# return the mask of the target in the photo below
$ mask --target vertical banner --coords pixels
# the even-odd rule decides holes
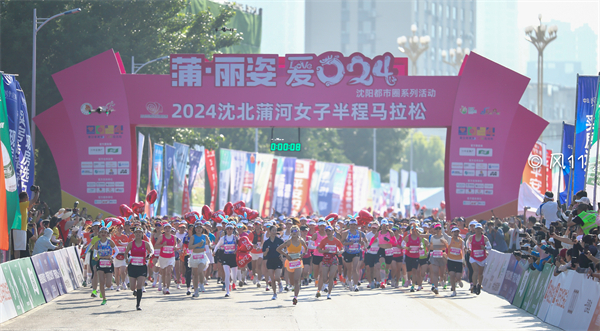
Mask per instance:
[[[9,123],[6,106],[6,101],[4,87],[4,82],[0,86],[0,96],[1,100],[0,105],[0,139],[2,147],[2,157],[4,169],[6,196],[6,201],[1,202],[7,209],[1,209],[2,211],[6,210],[7,218],[7,226],[11,229],[21,229],[21,216],[19,208],[19,201],[17,187],[17,180],[15,170],[15,163],[12,157],[12,151],[10,142]]]
[[[588,161],[587,159],[593,136],[594,117],[598,87],[598,76],[578,76],[577,93],[577,104],[575,130],[574,169],[573,186],[571,191],[575,194],[577,192],[585,189],[585,178]]]
[[[367,208],[368,172],[369,171],[367,167],[357,166],[353,167],[354,176],[353,181],[354,185],[353,194],[354,199],[353,204],[353,211],[357,212],[364,208]]]
[[[406,194],[406,190],[408,183],[409,176],[409,172],[405,170],[401,170],[400,173],[400,190],[401,200],[400,198],[401,204],[401,208],[402,212],[405,217],[409,216],[409,213],[407,213],[411,210],[406,210],[405,199]]]
[[[537,141],[529,155],[528,161],[525,166],[523,173],[523,177],[522,181],[527,184],[533,189],[542,195],[544,195],[546,191],[546,182],[545,165],[546,155],[545,151],[546,149],[544,143],[540,141]]]
[[[187,173],[187,166],[189,150],[189,146],[187,145],[176,142],[174,142],[175,154],[173,166],[174,180],[173,190],[174,202],[174,209],[173,214],[179,216],[183,214],[181,209],[182,205],[185,177]]]
[[[163,177],[163,166],[164,146],[160,144],[154,144],[153,160],[152,169],[152,177],[153,189],[157,191],[157,198],[152,207],[150,217],[155,217],[158,211],[159,202],[161,199],[161,189]]]
[[[7,191],[3,188],[5,188],[5,177],[0,175],[0,250],[5,251],[9,251],[9,230],[12,225],[12,219],[10,225],[8,224],[7,215]],[[3,158],[3,153],[0,153],[0,160],[4,165]]]
[[[219,183],[219,201],[218,206],[219,210],[223,210],[225,206],[228,201],[228,197],[230,180],[230,175],[232,159],[231,154],[232,151],[227,149],[220,149],[219,175],[220,180]]]
[[[296,162],[296,158],[285,158],[283,168],[284,179],[283,184],[284,184],[283,193],[282,212],[289,216],[291,215],[292,199],[292,195],[294,183],[295,172]]]
[[[190,211],[190,203],[189,192],[188,183],[188,179],[187,176],[184,180],[183,192],[182,197],[182,202],[181,209],[182,215],[183,215]]]
[[[321,174],[318,189],[318,211],[321,216],[325,216],[329,214],[332,210],[332,206],[334,177],[337,165],[333,163],[325,163],[323,170]]]
[[[390,169],[389,180],[390,185],[392,189],[392,205],[395,209],[398,205],[398,201],[400,201],[398,194],[399,190],[399,172],[393,169]]]
[[[512,302],[517,289],[520,278],[523,272],[521,265],[511,253],[511,255],[508,263],[508,267],[506,271],[504,280],[502,283],[499,295],[505,298],[508,302]]]
[[[172,170],[173,168],[175,152],[175,148],[169,145],[165,145],[165,164],[163,176],[163,182],[162,197],[160,206],[161,210],[161,215],[168,215],[168,188]]]
[[[273,209],[279,212],[283,212],[284,185],[285,179],[285,175],[283,170],[284,168],[284,163],[287,158],[283,157],[277,157],[276,155],[275,159],[277,159],[277,166],[275,174],[275,179],[273,189],[273,195],[271,200],[272,202]]]
[[[15,306],[6,277],[4,274],[3,268],[0,268],[0,323],[4,322],[17,316],[17,312]]]
[[[256,167],[256,155],[258,154],[252,153],[246,153],[246,164],[243,179],[242,193],[241,200],[245,201],[247,206],[252,206],[252,202],[253,194],[254,182]]]
[[[49,270],[46,270],[43,263],[45,258],[42,254],[38,254],[31,257],[32,262],[39,281],[40,286],[44,295],[46,302],[49,302],[55,298],[58,294],[55,283],[53,277],[49,278],[47,276]],[[52,288],[54,286],[55,290],[54,292]],[[52,274],[50,270],[50,275]]]
[[[67,293],[72,291],[76,288],[74,282],[74,277],[70,273],[70,271],[62,258],[62,257],[58,251],[52,251],[48,253],[51,254],[56,262],[57,265],[66,289]]]
[[[571,179],[571,175],[573,171],[573,141],[575,130],[575,125],[563,124],[562,149],[561,149],[563,157],[563,174],[565,189],[560,195],[560,199],[561,203],[566,203],[570,204],[569,192],[572,191],[571,188],[572,184]]]
[[[418,202],[417,197],[417,173],[414,171],[410,171],[410,216],[416,215],[418,211],[417,211],[415,207],[415,203]]]
[[[148,175],[147,180],[146,197],[148,194],[152,189],[152,166],[154,161],[153,158],[153,144],[152,144],[150,135],[149,134],[148,141]],[[153,207],[151,204],[145,203],[144,206],[145,211],[145,215],[149,215],[153,214]]]
[[[63,295],[67,293],[67,288],[56,259],[53,252],[42,253],[45,257],[47,264],[43,264],[50,270],[54,280],[57,286],[58,291],[58,295]]]
[[[331,212],[340,213],[340,207],[344,193],[349,169],[349,165],[345,164],[337,164],[334,175],[332,189],[332,199]]]
[[[236,202],[242,199],[242,192],[245,172],[247,160],[247,153],[243,151],[239,151],[231,150],[231,170],[230,175],[231,179],[230,190],[230,201]]]
[[[267,217],[271,215],[271,211],[274,192],[275,178],[277,173],[278,163],[279,160],[277,158],[273,157],[271,165],[271,169],[269,173],[266,190],[264,198],[264,203],[262,208],[261,217]]]
[[[537,316],[542,320],[554,326],[558,326],[562,317],[568,296],[569,291],[573,276],[574,276],[575,272],[568,271],[566,272],[562,272],[556,276],[552,276],[548,284],[540,309]]]
[[[27,295],[24,291],[26,291],[22,283],[23,282],[19,282],[19,278],[14,277],[14,275],[11,271],[11,266],[16,267],[17,265],[16,260],[14,261],[0,264],[0,266],[4,275],[10,295],[17,315],[20,315],[29,310],[33,308],[32,300],[28,300]]]
[[[314,214],[319,212],[318,204],[319,194],[319,188],[321,176],[325,165],[325,163],[316,161],[315,164],[315,169],[313,173],[309,194],[310,204]]]
[[[344,189],[339,213],[342,216],[354,214],[353,207],[353,195],[354,165],[348,165],[348,170],[346,180],[344,185]]]
[[[204,203],[205,183],[204,175],[205,167],[205,162],[204,147],[200,147],[196,145],[196,149],[190,149],[189,160],[188,187],[189,210],[200,211]]]
[[[3,75],[3,80],[5,92],[5,96],[9,126],[12,155],[17,179],[18,191],[21,192],[25,191],[31,196],[30,186],[34,184],[34,164],[28,113],[24,94],[18,81],[11,75]]]
[[[292,196],[292,200],[291,215],[295,215],[299,214],[306,203],[307,198],[309,190],[310,162],[310,160],[296,159],[294,178]]]
[[[309,168],[308,173],[309,174],[307,183],[306,184],[305,201],[300,213],[307,215],[311,215],[314,211],[310,200],[310,191],[313,181],[315,171],[316,161],[314,160],[308,160],[309,164]]]
[[[39,284],[30,258],[23,258],[4,263],[1,266],[7,281],[10,292],[13,299],[16,299],[15,306],[16,310],[19,315],[36,307],[46,302],[45,301],[44,296]]]
[[[141,170],[143,153],[143,149],[145,140],[145,136],[140,132],[138,132],[138,136],[137,157],[137,177],[136,186],[135,191],[136,189],[135,197],[134,201],[139,201],[140,178],[141,174]]]
[[[261,212],[264,205],[265,196],[273,162],[273,154],[257,154],[256,159],[256,163],[253,194],[252,203],[252,208],[257,211]]]
[[[206,167],[210,190],[211,197],[209,202],[211,210],[215,210],[216,201],[217,197],[217,181],[218,177],[217,172],[215,152],[214,150],[206,150]]]
[[[371,171],[371,185],[373,200],[373,211],[379,211],[381,215],[382,195],[380,174],[379,173],[375,171]]]
[[[545,187],[546,191],[551,191],[553,187],[553,175],[551,163],[552,163],[552,150],[548,149],[546,149],[544,164],[545,178]]]

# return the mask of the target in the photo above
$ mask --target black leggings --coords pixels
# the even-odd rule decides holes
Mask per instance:
[[[191,287],[190,286],[192,279],[192,270],[189,266],[188,263],[190,255],[186,255],[184,259],[185,271],[184,277],[185,277],[187,287]]]

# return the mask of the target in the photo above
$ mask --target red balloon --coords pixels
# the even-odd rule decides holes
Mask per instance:
[[[441,201],[440,203],[440,207],[441,209],[445,209],[446,204],[445,201]]]
[[[145,202],[143,201],[139,201],[133,204],[132,203],[132,208],[133,212],[139,215],[139,214],[143,214],[145,211]]]
[[[252,259],[252,257],[250,253],[247,252],[243,253],[239,252],[236,254],[236,258],[237,266],[240,268],[242,268],[246,266]]]
[[[234,210],[233,209],[233,204],[231,202],[227,202],[227,203],[224,208],[224,212],[227,216],[231,216],[232,215]]]
[[[415,202],[414,205],[415,209],[418,210],[420,209],[420,204],[417,202]]]
[[[424,204],[421,208],[421,210],[426,210],[427,209],[425,205]]]
[[[133,215],[133,210],[128,206],[126,204],[122,204],[121,206],[120,204],[120,210],[121,216],[127,218],[132,215]]]
[[[195,212],[189,212],[184,215],[184,219],[190,224],[194,224],[195,223],[197,219],[196,218],[196,214],[193,213]]]
[[[332,218],[331,222],[334,222],[338,220],[339,216],[337,213],[331,213],[324,218],[326,219],[324,220],[329,221],[331,217],[331,220]]]
[[[126,221],[127,220],[123,217],[117,217],[118,221],[119,220],[124,224]]]
[[[250,212],[251,213],[247,214],[247,219],[249,220],[253,220],[259,216],[259,215],[258,211],[254,210],[250,210]]]
[[[234,211],[235,210],[240,209],[240,208],[245,207],[245,202],[243,201],[239,201],[233,204]]]
[[[157,191],[155,190],[151,190],[146,196],[146,202],[150,203],[148,204],[152,204],[156,201],[157,197]]]
[[[210,220],[211,217],[213,213],[210,207],[206,205],[204,205],[202,209],[202,213],[203,219],[207,221]]]
[[[249,208],[245,207],[241,207],[236,209],[235,208],[235,213],[240,216],[243,217],[248,217],[252,210]],[[245,214],[247,215],[244,215]]]
[[[220,217],[222,216],[224,217],[225,215],[223,211],[222,210],[218,210],[218,211],[212,213],[211,217],[210,219],[217,223],[221,223],[223,219]]]
[[[122,222],[118,219],[113,217],[109,217],[104,220],[105,224],[108,225],[108,223],[112,223],[111,226],[121,226],[122,224]]]
[[[249,239],[248,237],[244,236],[245,237],[240,237],[238,241],[238,252],[245,253],[251,251],[253,247],[252,243]]]
[[[369,212],[371,212],[372,208],[371,210],[371,207],[368,207],[367,210]]]
[[[436,216],[438,214],[439,210],[437,208],[433,208],[432,213],[433,216]]]
[[[361,220],[363,224],[361,225],[366,225],[372,221],[373,219],[373,218],[372,214],[368,211],[364,209],[360,211],[359,212],[359,217]]]

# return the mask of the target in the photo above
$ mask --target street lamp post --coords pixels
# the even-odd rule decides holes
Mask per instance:
[[[33,13],[33,48],[32,71],[32,97],[31,120],[31,128],[32,144],[32,148],[35,152],[35,132],[36,134],[35,125],[33,119],[36,115],[36,62],[37,40],[37,33],[46,23],[55,18],[66,15],[78,13],[82,10],[79,8],[72,9],[55,15],[49,18],[37,18],[37,10],[38,9],[34,8]]]
[[[414,23],[411,27],[412,35],[411,37],[402,36],[397,39],[397,42],[399,46],[398,48],[401,52],[405,53],[412,63],[412,74],[413,76],[417,75],[417,61],[421,54],[427,50],[430,40],[430,36],[423,36],[419,37],[416,35],[417,27]]]
[[[463,62],[465,56],[470,52],[469,48],[462,48],[462,39],[457,37],[457,47],[449,50],[448,52],[442,50],[442,61],[447,64],[453,67],[457,71],[459,70]]]
[[[145,63],[140,63],[136,64],[134,60],[134,56],[132,56],[132,60],[131,71],[132,74],[136,74],[140,69],[149,64],[159,61],[167,59],[171,58],[170,57],[169,55],[154,59]]]
[[[538,27],[531,26],[525,27],[526,40],[533,44],[538,51],[538,113],[540,117],[543,117],[543,51],[548,44],[557,38],[557,26],[555,25],[548,27],[541,22],[542,17],[541,13],[538,17],[540,23]]]

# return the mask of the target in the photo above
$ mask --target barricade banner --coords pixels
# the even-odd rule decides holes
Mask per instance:
[[[78,284],[82,284],[84,279],[82,269],[81,261],[78,256],[79,256],[79,250],[74,246],[70,246],[72,247],[67,248],[68,257],[69,257],[74,270],[76,279]]]
[[[553,273],[554,266],[549,263],[544,265],[542,272],[539,272],[539,276],[535,280],[530,282],[528,292],[522,308],[526,310],[533,315],[537,315],[538,312],[549,281]]]
[[[503,253],[493,250],[490,253],[496,256],[492,266],[489,262],[487,268],[491,269],[488,275],[488,281],[486,285],[486,278],[484,278],[482,285],[486,292],[493,294],[499,294],[503,282],[505,278],[506,273],[508,269],[510,259],[512,256],[512,254]]]
[[[568,299],[560,322],[559,327],[565,330],[584,330],[588,328],[592,319],[594,313],[600,296],[600,284],[594,281],[590,280],[586,274],[581,274],[577,273],[573,278],[568,295]]]
[[[487,257],[487,265],[484,270],[483,273],[482,287],[484,290],[488,287],[488,283],[490,278],[490,274],[496,269],[496,264],[495,262],[499,252],[492,250],[488,256]]]
[[[9,290],[14,301],[13,301],[17,314],[20,315],[34,308],[34,304],[33,299],[29,293],[26,279],[21,277],[19,260],[12,260],[14,261],[7,262],[0,265],[5,275]]]
[[[576,273],[573,271],[568,271],[560,273],[556,276],[552,276],[549,282],[539,311],[537,316],[545,322],[555,326],[559,325],[567,300],[570,287],[573,277]]]
[[[59,255],[62,260],[64,265],[71,280],[72,285],[74,289],[76,289],[80,287],[82,282],[79,282],[76,276],[75,270],[75,266],[72,265],[70,258],[66,249],[61,249],[55,252],[57,253],[55,254]]]
[[[52,273],[53,277],[58,289],[59,295],[63,295],[67,293],[67,289],[66,285],[59,268],[58,263],[53,253],[54,252],[47,252],[43,254],[47,260],[48,266]]]
[[[69,270],[67,266],[65,264],[61,254],[57,251],[48,252],[53,256],[57,266],[63,282],[65,286],[66,290],[67,293],[73,291],[74,289],[73,285],[73,281],[74,281],[69,274]]]
[[[595,311],[594,311],[590,324],[588,328],[588,331],[595,331],[600,329],[600,298],[599,296],[598,300]]]
[[[17,316],[17,313],[9,287],[5,276],[2,268],[0,268],[0,323],[4,322],[8,320]]]
[[[511,254],[508,264],[507,270],[505,274],[504,280],[501,287],[499,294],[500,295],[505,298],[508,302],[512,303],[513,300],[518,287],[519,281],[524,271],[524,269],[519,261]]]
[[[33,303],[33,307],[36,307],[42,304],[46,303],[45,299],[38,280],[36,276],[34,267],[30,258],[21,258],[14,261],[18,261],[19,269],[14,269],[20,273],[19,278],[23,283],[26,291],[30,299]]]
[[[537,277],[539,273],[538,271],[533,271],[529,269],[526,269],[523,274],[519,282],[519,285],[515,294],[512,304],[517,307],[521,308],[524,300],[527,294],[529,283],[531,278]]]
[[[44,266],[45,257],[41,254],[38,254],[31,257],[32,262],[46,302],[49,302],[55,298],[58,294],[58,290],[53,277],[51,270],[47,270]],[[52,277],[46,277],[48,273]],[[52,290],[54,286],[54,291]]]

